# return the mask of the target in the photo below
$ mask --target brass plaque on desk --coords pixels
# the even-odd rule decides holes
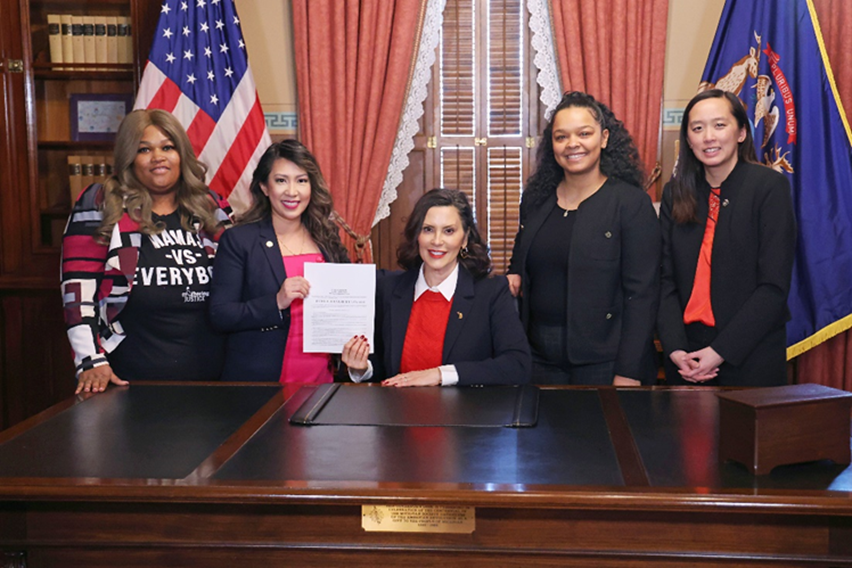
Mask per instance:
[[[403,532],[471,534],[475,529],[475,507],[447,506],[362,505],[362,528],[369,532]]]

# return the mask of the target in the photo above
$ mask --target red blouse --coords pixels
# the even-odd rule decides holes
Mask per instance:
[[[400,367],[400,373],[436,368],[442,365],[444,339],[452,301],[446,299],[441,293],[427,290],[413,304],[405,336]]]
[[[710,191],[708,217],[698,259],[692,292],[684,312],[683,320],[685,324],[697,322],[712,327],[716,325],[711,303],[711,279],[712,249],[720,207],[720,188],[715,188]]]

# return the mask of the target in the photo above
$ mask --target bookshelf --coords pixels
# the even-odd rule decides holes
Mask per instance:
[[[159,16],[161,2],[145,0],[0,0],[0,145],[0,430],[9,426],[73,394],[73,367],[63,325],[58,273],[61,236],[72,204],[68,159],[74,156],[101,157],[112,153],[111,141],[75,140],[70,119],[72,100],[82,95],[120,94],[131,99],[139,83]],[[51,60],[49,15],[123,17],[130,21],[129,57],[122,63],[59,63]]]
[[[68,162],[68,156],[102,156],[112,152],[112,144],[107,140],[93,141],[74,134],[71,115],[72,105],[82,97],[116,96],[131,100],[140,80],[160,11],[160,3],[145,0],[0,0],[0,131],[0,181],[5,189],[0,198],[0,288],[55,288],[58,284],[56,275],[62,230],[72,204]],[[62,17],[103,21],[105,26],[99,26],[101,51],[106,47],[106,22],[115,21],[113,40],[118,40],[118,21],[125,22],[124,49],[123,62],[95,60],[57,61],[57,37],[50,32],[62,31]]]
[[[79,2],[60,2],[56,0],[28,0],[21,3],[25,9],[22,17],[26,68],[28,63],[32,92],[32,102],[27,109],[27,121],[30,126],[29,154],[33,159],[31,189],[36,212],[33,236],[35,249],[56,249],[60,245],[64,221],[71,209],[75,191],[70,180],[69,157],[94,158],[103,163],[101,156],[111,151],[111,143],[107,140],[92,142],[75,136],[73,99],[83,95],[110,96],[131,98],[137,87],[146,53],[136,52],[132,41],[140,27],[133,17],[144,4],[150,12],[153,2],[129,0],[90,0]]]

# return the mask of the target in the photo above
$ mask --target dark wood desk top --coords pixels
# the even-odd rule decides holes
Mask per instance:
[[[503,485],[624,485],[597,394],[591,390],[581,391],[544,391],[540,399],[538,424],[531,428],[337,426],[296,426],[288,423],[288,418],[301,404],[304,393],[298,393],[227,463],[211,478],[216,481],[279,480],[366,482],[372,484],[386,482],[416,484]],[[270,455],[269,448],[287,448],[276,456]]]
[[[744,389],[718,393],[718,396],[729,401],[756,408],[780,407],[800,404],[804,402],[818,402],[852,398],[852,393],[816,384],[798,384],[756,389]]]
[[[201,388],[194,386],[140,386],[123,389],[113,389],[103,395],[92,396],[37,424],[0,445],[0,478],[116,478],[181,479],[191,474],[198,465],[273,397],[279,396],[280,388],[225,386],[214,388]]]
[[[787,507],[792,511],[852,515],[852,468],[825,462],[779,467],[768,476],[754,477],[738,463],[718,464],[718,400],[713,389],[542,388],[537,426],[530,428],[412,427],[388,426],[293,426],[287,419],[313,391],[265,385],[139,384],[84,398],[73,399],[0,434],[0,500],[196,501],[215,502],[322,502],[360,504],[367,502],[414,502],[427,493],[431,502],[511,506],[685,510],[732,508],[755,511]],[[345,385],[356,390],[380,386]]]

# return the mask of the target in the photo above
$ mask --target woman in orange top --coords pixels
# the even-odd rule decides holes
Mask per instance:
[[[663,238],[663,253],[658,331],[666,357],[666,374],[669,384],[691,383],[760,386],[785,383],[787,300],[792,273],[795,243],[795,228],[789,182],[784,175],[758,163],[746,111],[737,96],[720,90],[708,90],[694,97],[685,109],[680,132],[680,149],[677,172],[664,189],[660,215]]]

